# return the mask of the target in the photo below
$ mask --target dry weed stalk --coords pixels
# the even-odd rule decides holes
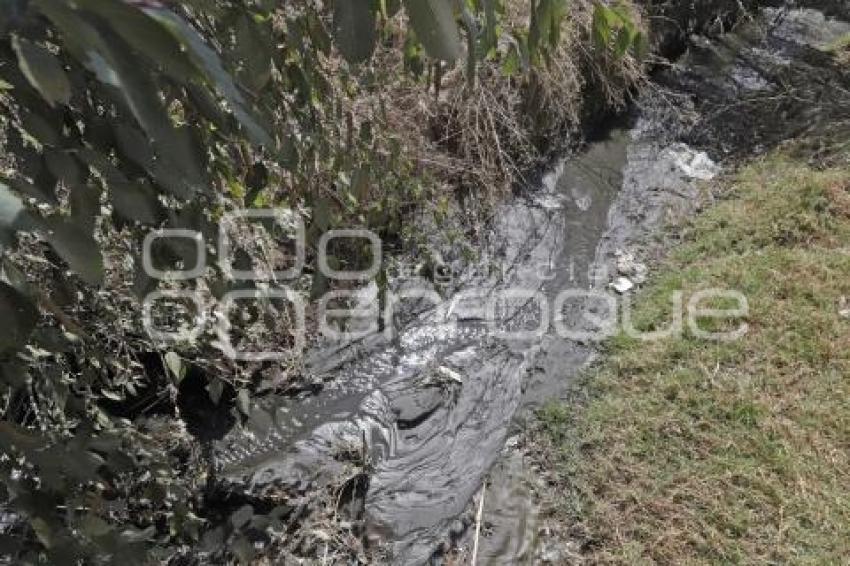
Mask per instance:
[[[393,42],[378,49],[372,67],[390,78],[379,93],[360,95],[349,101],[355,123],[378,119],[388,133],[399,140],[403,150],[426,176],[434,180],[442,192],[462,189],[483,202],[491,202],[522,180],[525,173],[537,166],[573,132],[579,128],[587,106],[598,112],[620,107],[625,103],[629,91],[644,79],[642,65],[630,56],[618,58],[595,47],[591,39],[592,3],[584,0],[573,4],[562,25],[560,42],[545,64],[511,76],[503,72],[502,61],[510,43],[506,35],[499,44],[499,57],[479,62],[475,85],[470,89],[462,63],[443,69],[439,91],[434,88],[433,77],[416,81],[405,72],[402,52],[405,24],[402,15],[391,21]],[[530,1],[507,2],[505,30],[527,30],[530,9]],[[637,22],[641,16],[633,9]]]

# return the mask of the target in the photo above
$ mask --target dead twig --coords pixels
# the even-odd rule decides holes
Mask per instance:
[[[475,566],[476,564],[479,546],[480,532],[481,528],[486,488],[486,480],[482,485],[479,499],[479,503],[476,518],[475,536],[474,537],[473,550],[470,565]]]

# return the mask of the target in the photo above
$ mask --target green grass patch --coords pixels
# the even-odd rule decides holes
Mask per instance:
[[[704,341],[689,335],[647,343],[620,335],[609,341],[606,360],[586,377],[576,403],[551,405],[540,412],[541,441],[561,488],[569,495],[554,514],[582,534],[584,555],[591,563],[738,564],[765,563],[844,564],[850,554],[850,321],[839,313],[850,299],[850,169],[816,170],[777,152],[743,169],[720,189],[718,203],[683,228],[686,243],[675,250],[638,299],[633,317],[638,328],[664,328],[670,315],[669,292],[680,289],[686,298],[701,289],[712,287],[740,290],[749,300],[748,333],[740,340],[723,343]]]
[[[834,41],[826,47],[825,51],[831,52],[835,52],[850,51],[850,34],[847,34]]]

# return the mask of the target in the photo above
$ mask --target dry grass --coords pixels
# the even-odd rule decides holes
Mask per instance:
[[[845,310],[850,293],[850,169],[817,170],[776,154],[743,170],[723,193],[723,201],[702,216],[687,231],[688,243],[675,253],[644,294],[636,316],[645,327],[666,321],[669,291],[683,289],[686,297],[702,287],[724,287],[742,291],[750,301],[749,331],[743,339],[730,343],[711,343],[688,336],[648,344],[621,337],[612,340],[610,356],[586,381],[587,398],[576,406],[553,405],[542,412],[543,439],[560,487],[569,495],[552,511],[582,544],[581,558],[588,563],[659,564],[758,563],[843,564],[850,555],[850,356],[850,321]]]
[[[560,44],[546,65],[512,76],[505,74],[501,63],[508,50],[508,41],[503,36],[497,55],[479,63],[474,87],[469,89],[463,57],[453,66],[444,69],[438,92],[434,85],[433,69],[420,80],[415,80],[405,73],[402,55],[405,23],[400,15],[390,22],[393,40],[377,53],[372,67],[385,75],[380,92],[356,97],[351,103],[355,121],[377,120],[387,132],[401,142],[403,152],[417,164],[421,175],[434,180],[446,190],[464,189],[484,200],[503,194],[568,138],[568,134],[580,128],[588,106],[600,113],[624,106],[629,91],[644,79],[642,65],[631,56],[616,58],[594,46],[590,36],[592,4],[586,0],[572,3],[562,27]],[[506,29],[527,29],[530,6],[528,0],[508,3]],[[634,9],[635,20],[639,22],[642,16]]]

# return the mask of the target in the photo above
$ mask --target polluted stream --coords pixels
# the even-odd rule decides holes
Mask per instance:
[[[838,70],[821,49],[850,31],[850,26],[810,9],[765,9],[757,18],[716,39],[693,38],[688,52],[671,68],[660,71],[633,111],[587,142],[585,149],[556,163],[537,185],[499,207],[474,263],[457,268],[457,285],[451,294],[424,279],[395,280],[390,287],[400,299],[398,313],[383,332],[374,331],[347,342],[315,346],[306,367],[316,386],[293,396],[268,397],[263,401],[277,424],[264,440],[241,428],[231,432],[215,449],[219,473],[237,490],[255,494],[276,485],[304,494],[315,486],[329,485],[350,468],[351,453],[365,465],[346,494],[348,514],[365,524],[364,536],[376,561],[394,564],[440,563],[449,551],[467,557],[476,540],[478,564],[508,564],[564,561],[563,550],[548,543],[537,518],[534,472],[525,462],[520,422],[544,402],[563,396],[574,377],[595,357],[597,337],[611,331],[604,322],[647,276],[643,262],[653,253],[651,242],[667,222],[690,214],[701,201],[701,183],[719,174],[718,162],[755,153],[850,114],[847,75]],[[364,291],[362,308],[368,310],[377,298]],[[481,526],[475,525],[482,493]]]

